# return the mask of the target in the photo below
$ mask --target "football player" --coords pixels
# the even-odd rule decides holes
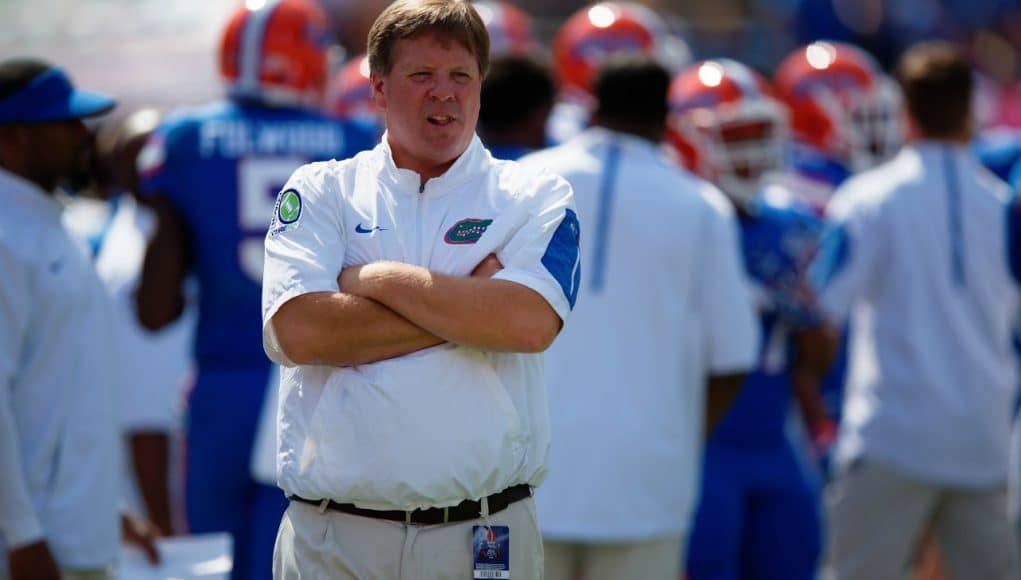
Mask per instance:
[[[804,468],[786,429],[793,395],[804,397],[818,386],[798,378],[817,375],[826,365],[835,340],[823,335],[806,279],[806,269],[818,246],[822,221],[798,205],[789,192],[768,180],[782,170],[790,129],[788,112],[761,75],[739,62],[721,59],[696,63],[674,78],[670,91],[670,138],[688,167],[717,186],[733,201],[739,220],[745,268],[755,287],[763,338],[757,369],[746,376],[742,391],[706,444],[701,498],[689,544],[687,570],[690,579],[773,578],[791,580],[814,578],[821,549],[820,496],[818,483]]]
[[[792,141],[786,170],[782,178],[784,187],[820,217],[837,187],[854,174],[871,168],[891,158],[898,152],[905,138],[902,97],[892,78],[883,71],[877,61],[862,49],[847,43],[818,41],[794,50],[777,67],[773,78],[778,97],[786,103],[791,114]],[[846,329],[842,333],[841,345],[829,370],[823,379],[822,396],[827,418],[810,422],[812,440],[824,473],[829,473],[829,453],[835,441],[843,402],[843,387],[847,356]]]
[[[328,89],[326,100],[326,110],[331,114],[341,119],[353,120],[368,126],[373,127],[380,136],[383,130],[383,118],[382,113],[375,105],[372,99],[372,92],[369,80],[369,64],[367,55],[363,53],[356,56],[343,65],[333,78]]]
[[[796,49],[779,64],[772,79],[778,97],[786,103],[791,113],[792,144],[788,188],[808,205],[821,214],[834,189],[850,175],[870,168],[893,157],[904,141],[901,95],[892,79],[884,73],[874,58],[860,48],[845,43],[820,41]]]
[[[510,2],[499,0],[477,0],[472,3],[483,22],[490,37],[490,56],[493,57],[510,54],[531,54],[539,50],[539,43],[535,36],[533,20],[530,15],[520,8]]]
[[[632,2],[599,2],[580,9],[567,19],[553,38],[552,53],[554,74],[558,84],[558,101],[551,115],[548,126],[548,137],[554,143],[562,143],[586,128],[595,102],[592,85],[598,68],[612,54],[637,53],[653,57],[672,74],[690,63],[691,57],[687,44],[670,30],[668,23],[655,12],[646,6]]]
[[[151,329],[161,328],[181,315],[186,279],[193,274],[199,286],[199,315],[195,351],[198,374],[187,408],[186,509],[190,533],[229,531],[234,537],[233,578],[270,578],[274,538],[287,501],[270,476],[259,482],[252,475],[252,447],[268,387],[275,393],[276,386],[261,341],[261,284],[264,236],[273,213],[276,194],[295,169],[310,161],[344,158],[375,145],[371,131],[325,117],[320,110],[327,74],[328,29],[324,12],[310,0],[279,0],[238,8],[225,28],[220,49],[220,70],[228,86],[227,100],[172,115],[153,133],[139,159],[144,188],[160,222],[148,248],[136,302],[141,323]]]

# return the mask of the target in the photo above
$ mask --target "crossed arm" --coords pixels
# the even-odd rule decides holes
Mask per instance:
[[[503,267],[494,255],[482,260],[469,277],[447,276],[419,267],[396,262],[377,262],[343,269],[339,277],[341,292],[323,292],[301,295],[286,302],[271,319],[282,352],[292,363],[343,366],[363,364],[400,356],[446,342],[499,352],[540,352],[550,345],[562,326],[559,316],[540,294],[520,284],[490,278]]]
[[[813,440],[822,439],[832,439],[835,435],[835,425],[826,412],[821,393],[822,383],[840,348],[840,330],[829,324],[823,324],[818,326],[799,330],[794,335],[797,355],[792,362],[791,377],[795,398]]]

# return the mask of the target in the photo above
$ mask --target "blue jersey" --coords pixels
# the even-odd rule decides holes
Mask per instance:
[[[972,148],[983,165],[1001,179],[1010,183],[1012,176],[1012,172],[1015,167],[1021,166],[1021,131],[1008,129],[997,129],[983,134],[976,138],[972,144]]]
[[[793,330],[820,323],[814,307],[814,299],[805,276],[808,265],[816,253],[823,228],[822,222],[806,210],[794,205],[783,207],[763,201],[740,220],[742,247],[746,270],[754,285],[758,299],[763,340],[758,367],[747,375],[739,396],[713,435],[715,441],[743,444],[775,444],[784,441],[786,419],[791,400],[790,361],[793,355],[791,340]]]
[[[788,165],[793,172],[815,181],[826,185],[833,189],[838,187],[852,174],[844,163],[813,148],[805,145],[794,143],[789,150]]]
[[[707,442],[703,467],[702,493],[692,527],[687,556],[687,575],[691,580],[753,578],[814,579],[822,544],[818,486],[809,478],[786,436],[787,413],[791,406],[790,361],[793,355],[791,342],[792,330],[819,323],[812,296],[804,274],[817,249],[823,226],[813,211],[788,194],[782,197],[774,187],[749,213],[740,215],[741,241],[746,272],[755,287],[763,339],[758,366],[747,375],[738,397]]]
[[[196,357],[200,365],[268,364],[261,342],[261,286],[264,239],[279,190],[297,167],[312,161],[347,158],[376,144],[372,131],[355,124],[341,122],[310,111],[225,101],[174,115],[166,120],[149,140],[139,159],[144,192],[163,194],[174,206],[186,224],[193,263],[200,287],[199,318],[196,336]]]
[[[781,186],[785,197],[792,199],[815,215],[822,216],[831,197],[840,184],[850,176],[850,172],[845,165],[836,159],[823,153],[816,149],[800,143],[793,143],[786,149],[785,170],[782,174],[772,176],[771,183]]]
[[[524,156],[537,151],[535,149],[519,145],[487,145],[486,147],[494,158],[504,160],[517,160]]]

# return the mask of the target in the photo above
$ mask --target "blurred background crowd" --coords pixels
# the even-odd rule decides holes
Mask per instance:
[[[769,72],[795,47],[820,39],[847,41],[866,49],[887,70],[904,48],[924,38],[947,38],[966,47],[978,72],[996,88],[985,112],[989,124],[1021,124],[1016,94],[1020,65],[1017,48],[1021,43],[1021,8],[1015,0],[723,0],[711,2],[651,0],[642,3],[661,15],[670,31],[682,38],[695,58],[732,57],[762,72]],[[169,107],[200,102],[218,95],[219,84],[214,57],[221,28],[236,4],[231,0],[168,3],[151,0],[126,1],[12,0],[0,4],[4,33],[0,41],[0,55],[35,54],[58,62],[76,72],[76,77],[122,98],[122,113],[141,106]],[[364,52],[364,42],[369,26],[386,2],[382,0],[322,0],[342,51],[335,53],[335,63]],[[521,0],[512,4],[529,16],[534,37],[547,46],[568,16],[583,6],[585,2]]]

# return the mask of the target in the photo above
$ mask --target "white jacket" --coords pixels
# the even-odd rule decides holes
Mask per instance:
[[[452,505],[494,493],[521,482],[538,486],[545,476],[549,438],[546,395],[541,382],[542,355],[492,353],[451,345],[443,345],[398,358],[349,368],[302,366],[282,368],[278,468],[280,483],[286,493],[314,499],[327,498],[372,509],[409,509]],[[343,267],[391,259],[445,274],[467,276],[489,253],[495,253],[505,268],[494,277],[524,284],[544,297],[563,320],[573,304],[578,273],[577,229],[570,187],[560,178],[523,172],[516,163],[493,160],[477,138],[444,175],[429,180],[420,192],[418,173],[395,167],[384,136],[382,144],[351,159],[307,165],[296,172],[280,195],[288,206],[278,212],[267,236],[263,296],[264,344],[271,359],[286,364],[269,323],[281,304],[303,293],[338,290],[336,278]]]

